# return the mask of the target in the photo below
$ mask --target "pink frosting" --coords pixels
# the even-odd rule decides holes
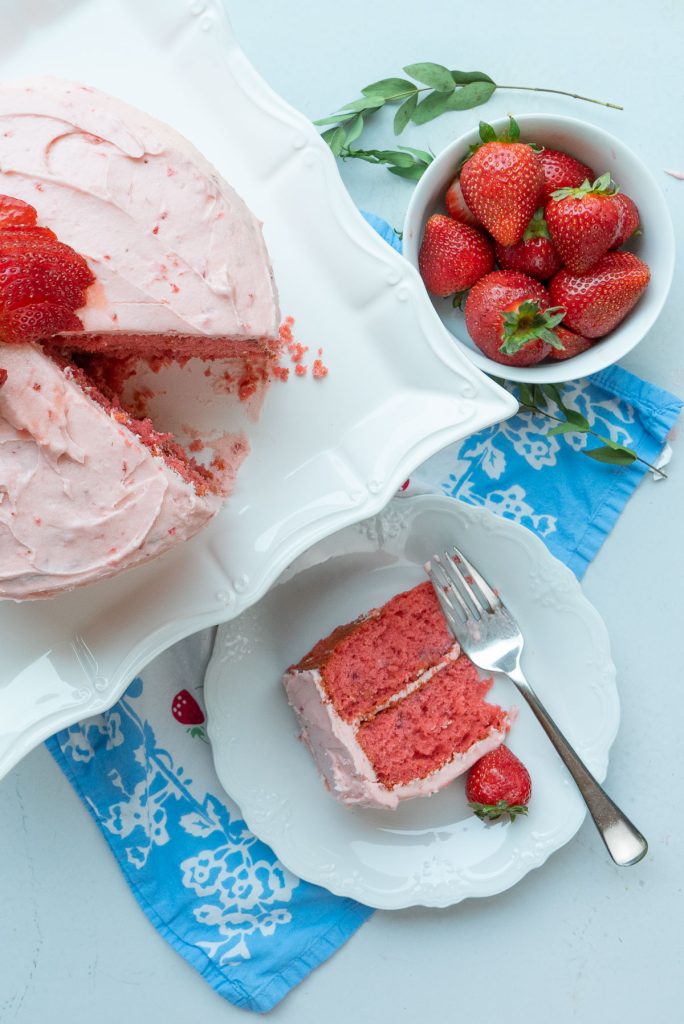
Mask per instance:
[[[0,391],[0,597],[23,599],[40,597],[98,580],[147,560],[197,532],[220,509],[222,499],[215,495],[198,496],[193,487],[82,391],[38,346],[28,345],[0,345],[0,362],[8,377]]]
[[[259,222],[231,187],[189,142],[168,126],[114,98],[86,86],[46,77],[0,87],[0,192],[23,199],[38,210],[39,224],[47,226],[86,258],[98,282],[89,289],[87,306],[78,312],[87,332],[176,333],[234,338],[277,338],[278,314],[276,290]]]
[[[474,744],[466,752],[454,754],[450,761],[429,775],[389,789],[379,781],[370,761],[355,737],[359,722],[349,723],[341,718],[325,694],[319,669],[295,670],[285,673],[283,680],[289,702],[297,714],[301,729],[301,737],[311,751],[315,762],[328,790],[344,804],[395,810],[401,800],[432,795],[469,769],[479,759],[502,744],[517,713],[513,707],[507,714],[506,726],[503,730],[491,729],[485,737]],[[456,643],[440,663],[422,674],[401,692],[392,696],[386,705],[396,702],[421,686],[449,660],[457,658],[461,652]]]

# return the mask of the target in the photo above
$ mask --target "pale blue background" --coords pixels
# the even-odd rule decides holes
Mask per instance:
[[[501,896],[439,912],[377,913],[346,946],[270,1014],[280,1024],[460,1020],[488,1024],[548,1024],[636,1023],[646,1013],[656,1024],[674,1024],[681,1019],[682,917],[682,816],[658,799],[663,778],[667,797],[684,789],[680,740],[681,700],[680,641],[684,462],[680,444],[667,484],[645,481],[585,578],[583,587],[609,624],[622,699],[622,724],[611,761],[608,788],[652,841],[649,859],[633,869],[619,870],[608,862],[589,824],[546,865]],[[399,0],[233,0],[233,25],[248,55],[278,92],[311,116],[325,115],[372,79],[398,73],[402,64],[424,59],[484,70],[504,81],[550,85],[624,102],[624,114],[527,93],[503,93],[486,107],[487,118],[515,111],[550,110],[586,118],[616,132],[648,162],[665,190],[679,236],[684,212],[684,184],[660,174],[661,167],[684,167],[682,134],[684,6],[676,0],[653,0],[647,5],[619,0],[561,2],[424,0],[411,6]],[[29,756],[0,787],[0,1021],[27,1024],[44,1021],[110,1024],[192,1020],[215,1024],[248,1019],[216,996],[166,945],[143,918],[75,795],[42,749]],[[684,279],[679,266],[670,302],[651,337],[624,362],[629,369],[684,396]],[[400,225],[411,187],[380,169],[351,164],[343,172],[355,201]],[[413,141],[440,149],[471,115],[458,113],[414,132]],[[481,989],[483,957],[490,965],[491,993]],[[109,907],[107,915],[93,915],[91,892]],[[535,55],[529,70],[522,68],[526,52]],[[0,13],[15,5],[0,0]],[[388,139],[386,126],[375,139]]]

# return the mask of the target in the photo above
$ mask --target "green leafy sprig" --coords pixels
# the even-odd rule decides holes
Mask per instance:
[[[369,118],[386,105],[397,105],[393,123],[395,136],[401,135],[409,123],[422,125],[447,112],[474,108],[487,102],[498,88],[553,93],[622,110],[619,105],[560,90],[525,86],[500,85],[484,72],[451,70],[434,62],[421,62],[403,67],[409,78],[391,77],[370,84],[361,90],[362,96],[340,107],[337,112],[313,122],[326,129],[321,134],[335,155],[344,159],[355,158],[387,165],[391,172],[416,181],[431,161],[432,154],[424,154],[407,164],[406,159],[413,151],[403,146],[398,151],[354,149],[353,144],[360,137]]]
[[[662,478],[668,477],[662,470],[649,463],[631,448],[617,443],[591,429],[588,420],[579,411],[566,407],[559,386],[551,384],[531,385],[522,382],[518,388],[519,401],[522,408],[543,415],[557,424],[548,431],[547,436],[556,436],[571,433],[584,433],[593,436],[603,444],[591,449],[583,449],[582,454],[596,461],[617,466],[624,466],[639,461]],[[554,402],[560,415],[549,412],[548,399]]]

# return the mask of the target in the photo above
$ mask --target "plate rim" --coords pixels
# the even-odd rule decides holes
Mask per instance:
[[[312,864],[299,854],[302,844],[284,845],[283,837],[288,833],[269,830],[269,816],[260,816],[257,806],[242,805],[243,794],[236,780],[231,780],[223,770],[220,753],[222,731],[217,711],[220,676],[228,660],[221,649],[219,632],[205,676],[205,701],[207,713],[207,734],[211,743],[214,766],[221,785],[238,807],[248,827],[262,841],[271,846],[281,863],[299,877],[312,884],[322,885],[337,896],[351,898],[376,909],[398,910],[416,906],[443,909],[470,898],[483,898],[499,894],[516,884],[530,871],[542,866],[552,854],[567,844],[579,830],[588,814],[584,803],[578,804],[578,818],[566,817],[565,826],[554,833],[552,841],[536,845],[532,855],[527,851],[517,856],[498,877],[498,881],[470,882],[471,891],[451,891],[426,884],[423,892],[400,890],[379,893],[358,878],[351,882],[346,878],[312,870]],[[521,524],[497,515],[486,508],[471,505],[458,499],[435,493],[395,498],[383,511],[387,514],[397,505],[407,514],[432,509],[455,515],[459,513],[505,532],[510,530],[544,560],[548,559],[565,590],[570,590],[603,645],[600,654],[605,658],[602,677],[605,713],[602,736],[595,742],[600,746],[603,761],[592,771],[600,783],[606,778],[610,751],[618,732],[620,717],[619,697],[607,626],[595,606],[589,601],[572,571],[551,553],[539,537]],[[288,569],[285,579],[296,573],[297,559]],[[341,533],[353,528],[356,523],[345,527]],[[369,523],[377,519],[376,515],[368,518]],[[330,536],[319,543],[332,540]]]

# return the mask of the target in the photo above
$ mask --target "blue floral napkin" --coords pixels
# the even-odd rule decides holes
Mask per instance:
[[[138,902],[155,928],[219,994],[238,1006],[262,1012],[270,1009],[313,969],[333,954],[372,911],[296,878],[278,862],[272,851],[251,834],[215,775],[204,729],[202,681],[215,636],[211,629],[188,639],[156,659],[110,711],[60,732],[47,745],[94,818]],[[582,434],[548,438],[548,420],[526,412],[461,441],[431,459],[414,473],[405,492],[438,491],[525,524],[544,539],[552,552],[581,576],[647,469],[639,463],[619,468],[599,464],[578,453],[588,442]],[[650,464],[656,460],[682,404],[674,397],[616,367],[563,388],[564,403],[582,412],[599,433],[636,449]],[[397,237],[384,221],[367,218],[394,247],[401,248]]]

